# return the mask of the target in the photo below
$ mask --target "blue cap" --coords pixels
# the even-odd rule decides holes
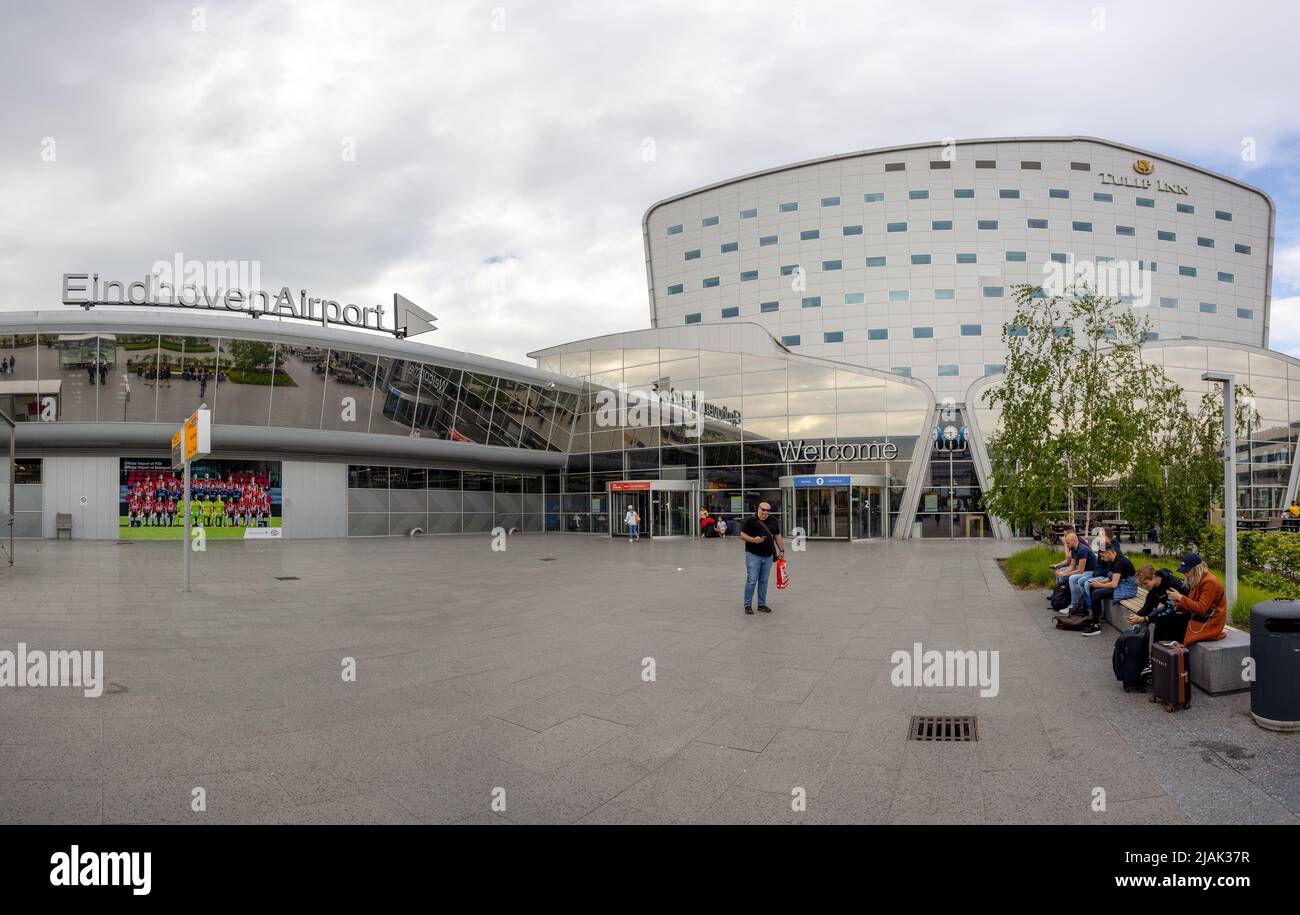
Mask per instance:
[[[1183,556],[1181,564],[1177,570],[1178,574],[1185,574],[1195,567],[1202,563],[1202,559],[1198,553],[1194,552],[1188,552]]]

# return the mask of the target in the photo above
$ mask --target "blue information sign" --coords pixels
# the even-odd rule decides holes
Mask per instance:
[[[797,476],[793,477],[795,488],[836,487],[846,487],[850,485],[850,475],[821,475],[819,476]]]

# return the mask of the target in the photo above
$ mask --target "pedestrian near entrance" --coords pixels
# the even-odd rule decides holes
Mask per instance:
[[[629,505],[625,517],[625,521],[627,526],[629,542],[639,540],[639,528],[640,516],[631,505]]]
[[[740,526],[740,537],[745,543],[746,578],[744,594],[744,610],[747,615],[755,612],[751,604],[757,590],[758,612],[770,613],[771,609],[766,602],[767,587],[773,563],[777,559],[783,557],[784,547],[779,523],[771,514],[771,506],[766,502],[761,502],[756,510],[756,514],[746,519]]]

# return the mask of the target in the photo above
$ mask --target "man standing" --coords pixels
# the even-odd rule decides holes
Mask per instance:
[[[625,517],[625,521],[628,531],[629,542],[639,540],[639,532],[638,528],[640,517],[631,504],[629,503]]]
[[[740,527],[740,537],[745,543],[746,578],[744,612],[750,615],[755,611],[750,605],[757,587],[758,611],[770,614],[771,609],[766,603],[767,585],[774,560],[783,556],[784,548],[779,522],[771,515],[770,505],[763,501],[758,507],[755,515],[746,519]]]

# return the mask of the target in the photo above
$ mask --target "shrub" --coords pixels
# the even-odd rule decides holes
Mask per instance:
[[[1049,588],[1054,585],[1054,576],[1049,567],[1065,558],[1061,549],[1040,546],[1023,550],[1004,560],[1004,571],[1011,583],[1019,587],[1034,587]]]

